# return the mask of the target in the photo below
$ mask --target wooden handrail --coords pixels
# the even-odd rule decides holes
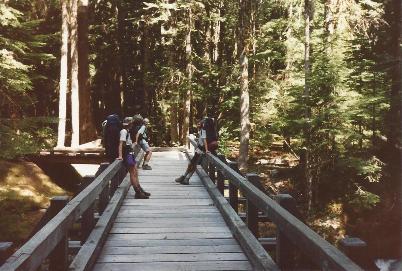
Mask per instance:
[[[351,270],[358,271],[363,270],[340,251],[324,239],[302,222],[272,199],[253,185],[237,172],[232,169],[218,158],[210,153],[207,153],[206,156],[209,162],[213,164],[217,170],[221,170],[231,183],[241,190],[244,196],[260,210],[265,213],[288,238],[293,241],[295,245],[311,258],[312,262],[318,265],[323,270]],[[194,140],[190,139],[191,144],[196,147],[198,145]]]
[[[53,251],[66,236],[69,230],[78,219],[92,206],[99,195],[109,190],[109,182],[117,177],[123,178],[119,172],[121,172],[123,165],[122,161],[116,160],[109,166],[91,183],[75,197],[52,219],[5,262],[0,268],[0,271],[21,270],[27,271],[36,270],[42,263]]]

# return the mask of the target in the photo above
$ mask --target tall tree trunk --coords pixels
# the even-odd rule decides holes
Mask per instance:
[[[305,99],[305,118],[307,122],[305,129],[305,147],[306,149],[305,158],[304,175],[306,183],[308,208],[309,212],[311,210],[313,198],[313,182],[310,169],[311,148],[310,131],[310,126],[311,110],[309,106],[310,94],[310,89],[311,67],[310,55],[311,49],[311,24],[312,20],[313,0],[305,0],[304,12],[305,26],[305,42],[304,65],[305,83],[304,87],[304,91],[303,95]]]
[[[71,18],[70,23],[71,31],[70,35],[71,53],[71,103],[72,111],[71,109],[72,118],[71,116],[72,128],[72,132],[71,147],[78,147],[79,143],[80,135],[80,123],[79,112],[80,108],[79,103],[79,78],[78,71],[79,73],[78,46],[78,24],[77,20],[78,12],[78,0],[72,0],[71,5]]]
[[[68,79],[68,44],[69,34],[68,11],[68,0],[61,0],[62,12],[62,36],[61,53],[60,70],[59,97],[59,115],[58,134],[57,147],[64,147],[65,145],[66,122],[67,110],[67,101]]]
[[[251,2],[249,2],[254,0],[239,0],[240,7],[239,20],[239,49],[240,55],[239,59],[240,71],[240,126],[240,140],[239,157],[238,161],[240,170],[247,171],[248,165],[248,159],[250,131],[249,106],[249,84],[248,61],[248,56],[249,52],[251,31],[250,27],[251,23]]]
[[[79,103],[80,143],[85,143],[94,140],[96,137],[96,129],[94,123],[91,99],[91,93],[89,75],[89,64],[88,55],[89,51],[88,32],[89,25],[88,20],[88,0],[80,0],[78,10],[78,37],[79,75]]]
[[[150,60],[150,51],[149,34],[150,36],[149,30],[149,26],[145,23],[147,22],[143,22],[142,25],[142,53],[143,57],[142,58],[143,62],[142,65],[142,69],[143,75],[142,75],[144,98],[144,104],[143,113],[147,116],[149,116],[151,112],[150,113],[151,90],[149,86]]]
[[[178,114],[177,103],[175,98],[172,98],[172,100],[170,106],[170,135],[171,141],[174,145],[175,144],[178,142]]]
[[[392,70],[392,82],[390,100],[389,122],[388,141],[388,161],[392,188],[399,192],[396,196],[400,200],[398,205],[401,209],[396,212],[400,217],[400,227],[402,227],[402,217],[401,213],[402,205],[401,195],[402,196],[401,174],[402,164],[401,153],[402,135],[401,131],[402,125],[401,111],[402,105],[402,45],[402,2],[399,0],[393,0],[393,23],[391,27],[392,43],[392,49],[393,59],[395,60],[395,64]],[[401,238],[402,228],[398,236],[398,238]],[[402,251],[399,251],[399,252],[401,257]]]
[[[127,11],[127,7],[123,5],[124,2],[119,0],[117,3],[117,7],[118,29],[118,41],[119,63],[119,69],[121,74],[120,83],[120,88],[123,92],[121,96],[122,96],[121,102],[122,106],[122,112],[127,113],[128,108],[129,106],[127,98],[128,87],[127,64],[127,60],[126,49],[127,45],[126,38],[126,25]]]
[[[182,134],[182,144],[188,145],[189,127],[189,120],[191,107],[192,91],[192,85],[191,87],[192,79],[192,55],[191,34],[193,26],[192,12],[191,7],[188,10],[188,28],[186,38],[186,57],[187,65],[186,70],[188,83],[187,81],[187,90],[184,97],[183,119]]]

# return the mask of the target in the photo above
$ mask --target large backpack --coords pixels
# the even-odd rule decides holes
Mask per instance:
[[[206,132],[206,136],[208,144],[208,150],[212,151],[216,151],[214,150],[218,149],[218,135],[216,131],[214,120],[211,118],[208,117],[204,119],[202,123],[202,127]]]
[[[117,114],[114,114],[107,116],[106,120],[102,123],[103,129],[103,144],[105,149],[105,153],[109,161],[109,162],[113,162],[119,155],[119,150],[120,132],[122,128],[122,124],[118,115]]]

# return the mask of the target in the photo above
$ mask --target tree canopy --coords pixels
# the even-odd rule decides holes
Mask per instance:
[[[382,208],[391,208],[389,215],[394,230],[400,222],[393,215],[400,213],[401,93],[401,18],[399,1],[371,0],[241,0],[237,1],[183,0],[151,0],[147,1],[104,0],[89,1],[88,16],[88,45],[89,85],[86,106],[88,128],[101,136],[101,122],[111,113],[129,116],[139,113],[151,120],[150,138],[154,146],[171,146],[185,143],[186,135],[201,117],[209,115],[216,119],[223,151],[227,152],[230,144],[234,144],[245,167],[250,153],[257,148],[266,148],[278,137],[285,139],[298,154],[306,154],[307,164],[305,171],[295,178],[298,202],[308,207],[310,218],[339,202],[350,215],[347,222],[352,233],[364,223],[357,215]],[[76,0],[7,0],[0,3],[0,157],[9,158],[56,145],[59,92],[62,3],[82,3]],[[71,109],[66,118],[66,141],[71,142]],[[391,252],[399,241],[387,239]],[[69,87],[74,82],[69,72]],[[362,236],[371,238],[367,229]]]

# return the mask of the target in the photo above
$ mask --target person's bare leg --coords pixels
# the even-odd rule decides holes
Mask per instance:
[[[144,157],[144,161],[142,167],[143,169],[150,170],[153,168],[148,165],[150,164],[148,164],[150,160],[152,155],[152,152],[149,148],[148,151],[146,153]]]
[[[150,160],[152,155],[152,151],[150,150],[149,150],[146,155],[145,161],[148,163]]]
[[[129,167],[130,179],[130,181],[135,191],[138,191],[135,189],[139,189],[140,187],[139,181],[138,178],[138,172],[135,166],[131,166],[133,167]]]

